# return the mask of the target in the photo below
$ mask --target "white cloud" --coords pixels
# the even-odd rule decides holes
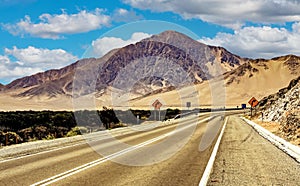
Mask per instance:
[[[2,82],[10,82],[14,79],[25,76],[33,74],[39,72],[43,71],[42,70],[41,68],[35,67],[25,66],[18,62],[13,62],[8,58],[10,57],[6,56],[0,55],[0,69],[1,73],[0,74],[0,78]]]
[[[139,32],[137,32],[132,34],[131,38],[127,39],[129,40],[124,40],[120,38],[116,37],[106,37],[100,38],[92,42],[93,53],[96,57],[100,57],[104,55],[111,50],[116,48],[120,48],[125,46],[131,44],[135,43],[143,39],[147,38],[151,36],[150,34]]]
[[[235,31],[234,34],[224,33],[219,33],[213,38],[203,38],[198,41],[211,45],[222,46],[230,51],[243,57],[260,58],[270,58],[283,55],[291,54],[300,55],[299,45],[300,41],[300,23],[296,23],[292,26],[293,30],[290,31],[284,28],[273,28],[269,26],[255,27],[245,27],[241,29]]]
[[[185,19],[194,18],[236,29],[239,28],[247,22],[262,23],[283,23],[287,22],[300,21],[300,1],[296,0],[226,0],[228,1],[220,0],[184,0],[186,1],[180,0],[124,0],[122,1],[136,8],[146,10],[146,9],[158,12],[166,12],[170,11],[180,15]]]
[[[13,47],[13,49],[5,49],[5,55],[0,55],[0,68],[1,72],[0,75],[0,79],[9,82],[16,78],[34,74],[38,72],[44,71],[50,69],[63,67],[76,61],[78,58],[67,52],[61,49],[53,49],[53,50],[37,48],[30,46],[28,48],[22,49],[18,49],[17,47]],[[16,59],[13,61],[10,59]]]
[[[118,9],[116,9],[113,14],[112,19],[117,22],[125,22],[136,21],[142,19],[142,16],[141,15],[137,15],[136,12],[135,12],[131,10],[130,11],[122,8]]]
[[[52,49],[54,50],[37,48],[30,46],[28,48],[22,49],[18,49],[18,48],[14,46],[13,49],[5,49],[5,53],[14,57],[20,62],[23,63],[21,64],[40,66],[39,67],[47,69],[52,68],[59,68],[77,60],[77,57],[72,55],[73,54],[68,53],[64,50],[60,49]]]
[[[90,12],[83,10],[75,14],[68,14],[63,11],[62,14],[57,15],[43,14],[39,16],[39,23],[32,23],[30,16],[25,16],[25,18],[15,24],[5,24],[4,28],[14,35],[20,35],[22,36],[26,34],[30,34],[31,36],[45,38],[58,39],[62,37],[61,35],[66,34],[82,33],[98,29],[104,26],[109,26],[111,19],[109,16],[103,14],[103,10],[98,8],[97,7],[94,11]]]
[[[2,64],[6,64],[10,63],[10,59],[6,56],[4,56],[0,55],[0,63]]]

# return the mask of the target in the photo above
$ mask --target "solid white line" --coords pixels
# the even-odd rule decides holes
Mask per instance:
[[[40,185],[44,186],[48,185],[80,172],[100,164],[105,162],[109,160],[120,156],[127,153],[145,146],[160,140],[171,135],[176,133],[177,132],[182,131],[190,127],[195,124],[191,124],[184,127],[179,130],[176,130],[162,135],[152,139],[144,142],[137,145],[135,145],[120,151],[107,156],[88,163],[72,169],[67,171],[51,177],[33,184],[31,185],[34,186]],[[197,124],[202,123],[211,119],[211,116],[207,118],[202,120],[196,123]]]
[[[219,136],[213,150],[210,158],[205,169],[205,170],[199,183],[199,186],[206,186],[210,176],[213,166],[217,153],[222,137],[228,120],[228,117],[226,117],[225,122],[223,126]]]
[[[79,143],[75,142],[73,142],[77,144],[68,145],[63,147],[55,148],[55,146],[52,147],[55,149],[46,150],[44,151],[31,154],[23,155],[22,156],[8,159],[0,160],[0,164],[3,163],[5,163],[11,161],[17,160],[34,156],[43,154],[60,150],[81,145],[86,143],[86,140],[93,141],[95,141],[93,140],[89,140],[94,138],[92,137],[99,134],[99,132],[98,133],[87,134],[89,135],[84,137],[83,138],[84,142]],[[132,133],[133,132],[129,130],[131,129],[132,130],[143,131],[144,128],[154,125],[156,125],[156,123],[151,124],[146,126],[141,125],[135,126],[131,126],[130,128],[126,128],[128,127],[114,129],[114,132],[116,133],[113,134],[115,137],[123,135],[130,133]],[[109,135],[107,133],[107,131],[99,131],[105,135],[101,136]],[[99,139],[97,136],[98,139],[95,140],[96,141],[104,140],[110,138],[103,138]],[[199,116],[206,115],[209,113],[201,113],[197,115]],[[178,121],[182,122],[182,121],[186,120],[187,117],[183,118],[185,119],[179,119]],[[62,139],[64,138],[60,138],[58,139]],[[32,150],[34,150],[33,148]],[[21,151],[20,153],[22,153]]]
[[[44,151],[31,154],[23,155],[22,156],[8,159],[0,160],[0,164],[21,159],[30,157],[43,154],[60,150],[64,149],[81,145],[86,144],[87,144],[87,139],[89,142],[94,141],[99,141],[107,139],[109,139],[112,134],[108,135],[109,131],[101,131],[102,137],[103,138],[99,139],[99,133],[86,134],[88,135],[86,136],[82,136],[84,141],[79,143],[77,142],[73,142],[76,144],[69,145],[63,146],[65,147],[61,147],[55,148],[57,147],[53,146],[54,149],[46,150]],[[143,131],[143,128],[149,127],[150,125],[145,126],[141,125],[138,126],[131,126],[130,128],[126,128],[128,127],[113,129],[115,130],[113,134],[115,137],[124,135],[129,134],[135,132],[130,130]],[[98,139],[92,139],[95,138],[95,134],[97,138]],[[153,124],[151,124],[151,128]],[[63,138],[58,138],[61,139]],[[36,149],[31,149],[34,150]]]
[[[78,143],[62,147],[58,148],[53,149],[40,152],[32,154],[25,155],[18,157],[8,159],[0,161],[0,164],[3,163],[7,162],[21,159],[37,155],[39,155],[47,153],[56,151],[61,150],[67,148],[73,147],[87,143],[85,142],[80,142],[82,143]]]

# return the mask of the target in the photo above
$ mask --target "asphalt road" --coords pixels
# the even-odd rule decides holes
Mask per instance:
[[[161,126],[151,130],[143,131],[136,131],[128,132],[113,138],[94,138],[86,143],[70,147],[9,161],[0,162],[0,185],[29,185],[34,184],[38,185],[42,184],[63,185],[198,185],[210,155],[219,131],[223,124],[221,117],[214,118],[211,122],[206,121],[209,116],[199,116],[193,115],[186,118],[182,118],[175,123]],[[204,150],[199,151],[199,145],[206,133],[214,136],[209,141],[206,134],[205,146],[209,147]]]
[[[78,145],[60,148],[39,154],[28,156],[7,161],[0,161],[0,185],[173,185],[198,185],[206,166],[219,133],[224,123],[223,117],[216,117],[208,122],[209,115],[192,115],[185,118],[181,118],[174,123],[164,123],[152,129],[145,125],[143,131],[127,129],[109,131],[113,138],[105,136],[95,135],[87,139],[85,144],[79,141]],[[229,116],[228,120],[209,181],[207,185],[299,185],[300,181],[299,176],[300,166],[297,162],[263,138],[249,126],[236,116]]]

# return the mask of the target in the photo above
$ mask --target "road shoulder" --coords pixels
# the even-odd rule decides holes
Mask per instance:
[[[299,175],[300,169],[300,165],[293,159],[259,135],[256,131],[237,116],[230,116],[228,121],[215,162],[214,166],[208,185],[297,185],[300,181]]]

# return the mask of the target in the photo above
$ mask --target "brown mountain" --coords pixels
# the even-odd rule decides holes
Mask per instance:
[[[144,40],[156,41],[166,43],[174,46],[181,49],[191,56],[192,56],[192,59],[198,62],[199,66],[207,71],[209,71],[210,75],[215,76],[220,75],[225,72],[230,71],[235,68],[244,63],[244,59],[238,56],[231,53],[224,48],[220,47],[206,45],[195,40],[181,33],[174,31],[166,31],[160,34],[156,35]]]
[[[76,64],[79,62],[76,62],[76,63],[58,70],[49,70],[45,72],[34,74],[36,75],[29,76],[15,80],[9,84],[5,86],[4,92],[5,91],[11,91],[18,90],[22,89],[18,96],[37,95],[43,94],[44,93],[51,97],[51,96],[55,96],[57,94],[67,94],[72,84],[71,80],[74,74],[74,70],[76,69]]]
[[[227,99],[229,100],[240,100],[247,103],[249,99],[253,96],[259,99],[274,93],[280,89],[287,86],[291,80],[297,78],[300,74],[300,56],[288,55],[284,56],[275,58],[268,60],[262,59],[250,60],[236,69],[230,72],[224,74],[224,80],[226,84],[228,94]]]
[[[83,59],[61,69],[51,70],[22,78],[16,80],[5,86],[4,91],[20,97],[48,96],[49,98],[61,95],[72,96],[73,78],[77,70],[77,84],[83,86],[76,86],[76,95],[82,95],[89,94],[96,90],[96,92],[104,92],[108,87],[113,86],[115,80],[120,71],[133,62],[141,60],[147,60],[148,69],[140,72],[145,73],[149,71],[150,65],[154,67],[160,65],[165,62],[172,62],[175,68],[159,71],[162,68],[157,68],[158,72],[150,74],[139,81],[135,88],[134,92],[141,94],[148,93],[154,90],[170,86],[172,79],[166,78],[168,74],[176,74],[176,68],[180,67],[187,73],[192,82],[198,83],[209,79],[226,71],[233,70],[245,61],[237,56],[230,53],[224,49],[219,47],[214,47],[205,45],[194,40],[183,34],[173,31],[167,31],[151,37],[135,44],[129,45],[119,49],[113,50],[101,58],[97,59]],[[219,72],[216,72],[214,67],[217,65],[221,66]],[[85,87],[94,87],[94,90],[90,90]],[[154,74],[158,74],[163,77],[155,77]],[[130,71],[126,73],[134,73]],[[135,69],[130,70],[135,72]]]
[[[147,103],[159,96],[169,105],[177,106],[181,105],[182,97],[191,97],[195,96],[193,92],[197,91],[200,105],[207,106],[211,105],[213,99],[216,100],[225,100],[226,106],[234,107],[239,106],[243,103],[246,103],[253,97],[259,100],[266,96],[276,93],[280,89],[287,86],[291,80],[300,76],[300,56],[288,55],[287,56],[277,57],[269,60],[263,59],[245,59],[244,63],[236,68],[221,75],[209,81],[205,81],[197,84],[194,88],[188,87],[181,89],[180,91],[174,90],[160,94],[155,94],[145,97],[141,97],[132,100],[132,105],[142,105],[143,103]],[[179,91],[183,94],[179,98],[178,93]],[[221,97],[217,97],[219,93]],[[225,94],[225,98],[221,96]]]
[[[196,89],[201,97],[201,104],[210,104],[211,100],[210,82],[222,82],[226,88],[227,105],[244,103],[250,96],[255,96],[259,99],[274,92],[287,85],[289,81],[299,74],[299,57],[290,55],[276,58],[269,60],[259,59],[255,60],[242,58],[233,54],[221,47],[209,46],[194,40],[186,35],[173,31],[167,31],[119,49],[115,49],[100,58],[83,59],[63,68],[44,72],[18,79],[3,87],[0,93],[0,100],[3,106],[2,110],[31,109],[50,109],[55,110],[72,109],[72,97],[96,96],[96,103],[101,109],[101,105],[110,106],[112,99],[110,95],[116,93],[119,97],[129,92],[132,106],[147,105],[159,96],[165,100],[166,104],[175,105],[181,100],[173,97],[178,91],[188,86],[196,84]],[[194,91],[185,90],[183,94],[188,98]]]

